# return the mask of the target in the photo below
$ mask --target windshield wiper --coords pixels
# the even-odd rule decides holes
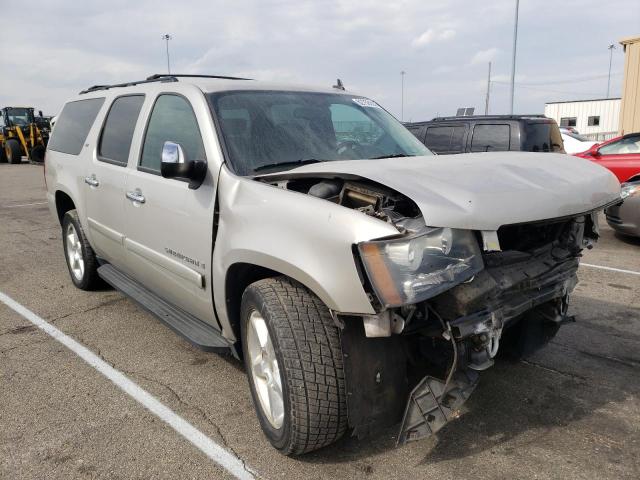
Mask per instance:
[[[262,165],[255,168],[252,170],[255,172],[267,169],[279,167],[284,166],[297,166],[314,163],[325,162],[326,160],[311,158],[306,159],[302,159],[291,161],[276,163]]]
[[[375,157],[370,158],[373,159],[378,159],[393,158],[408,157],[412,157],[417,155],[410,154],[406,154],[398,153],[396,154],[386,155]]]

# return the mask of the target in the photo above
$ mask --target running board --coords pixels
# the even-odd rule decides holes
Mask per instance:
[[[109,264],[104,264],[97,269],[98,275],[109,284],[133,300],[160,320],[167,326],[197,347],[205,351],[224,353],[235,353],[232,343],[221,335],[219,331],[213,327],[161,298]]]

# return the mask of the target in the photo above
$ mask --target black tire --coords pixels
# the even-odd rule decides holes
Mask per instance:
[[[346,390],[339,333],[327,308],[320,299],[300,284],[284,277],[261,280],[250,285],[243,294],[241,309],[242,347],[254,405],[263,431],[273,446],[285,455],[294,455],[309,452],[331,444],[342,436],[347,428]],[[247,344],[247,331],[250,315],[255,309],[260,313],[266,324],[279,366],[284,404],[284,419],[280,428],[274,428],[263,411],[251,371],[251,361]]]
[[[84,290],[94,290],[103,284],[96,271],[99,265],[94,252],[88,241],[80,223],[77,212],[75,209],[65,213],[62,224],[62,236],[65,259],[72,281],[77,288]],[[80,275],[75,274],[70,260],[69,247],[67,237],[71,225],[75,231],[79,244],[79,252],[84,263],[83,273]]]
[[[14,139],[7,139],[5,146],[5,151],[8,162],[12,164],[18,164],[22,162],[22,150],[18,141]]]
[[[2,143],[2,145],[0,145],[0,163],[6,163],[7,161],[6,153],[5,151],[5,147]]]
[[[30,160],[37,163],[43,163],[44,161],[45,154],[46,148],[42,145],[38,144],[40,145],[36,145],[31,149],[30,154]]]

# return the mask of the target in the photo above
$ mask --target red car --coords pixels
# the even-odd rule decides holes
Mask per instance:
[[[587,151],[575,154],[577,156],[589,159],[607,168],[613,172],[621,183],[626,182],[633,177],[640,174],[640,131],[615,138],[595,145]]]

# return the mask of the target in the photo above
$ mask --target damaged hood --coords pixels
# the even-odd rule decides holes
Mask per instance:
[[[468,154],[365,160],[332,161],[307,165],[266,177],[286,178],[316,176],[327,178],[334,177],[358,177],[370,180],[398,191],[413,200],[421,210],[428,226],[482,230],[496,230],[503,225],[549,219],[580,214],[599,208],[620,198],[620,184],[610,171],[588,160],[564,154],[520,152],[483,152]]]

